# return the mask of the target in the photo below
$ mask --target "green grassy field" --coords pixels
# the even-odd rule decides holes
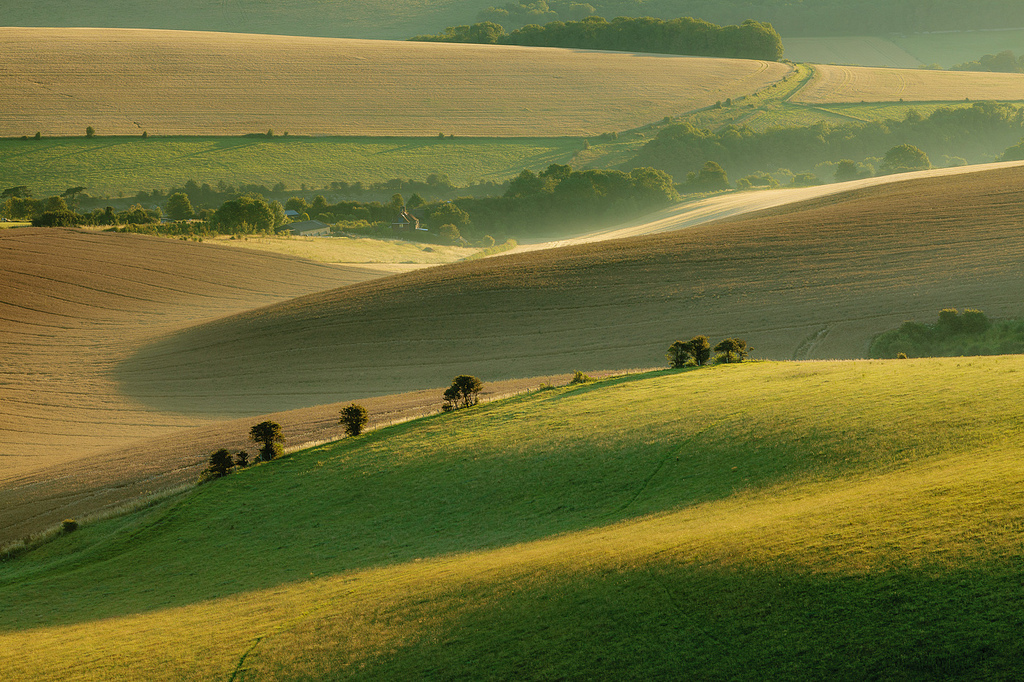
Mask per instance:
[[[221,180],[232,184],[251,183],[272,187],[279,181],[295,190],[304,184],[316,189],[337,181],[372,183],[397,178],[425,179],[431,173],[447,173],[453,183],[464,185],[477,180],[504,180],[527,168],[542,169],[553,163],[568,163],[582,147],[582,138],[463,138],[445,141],[434,138],[298,138],[263,140],[235,137],[195,138],[186,137],[114,138],[64,138],[36,140],[0,140],[0,186],[28,185],[38,193],[62,192],[70,186],[84,185],[93,196],[132,194],[138,191],[182,185],[188,179],[215,186]]]
[[[1021,674],[1021,581],[1024,474],[1020,459],[1024,405],[992,398],[1024,390],[1024,357],[752,364],[629,376],[533,394],[405,424],[304,452],[236,474],[130,516],[87,526],[0,567],[0,664],[13,678],[310,679],[666,677],[758,679],[769,669],[775,678],[900,679],[1011,677]]]

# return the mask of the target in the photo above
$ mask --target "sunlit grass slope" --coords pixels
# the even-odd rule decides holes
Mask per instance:
[[[704,333],[716,340],[737,335],[752,344],[757,358],[864,358],[871,337],[908,319],[930,321],[945,306],[980,308],[993,317],[1021,315],[1024,285],[1019,273],[1024,250],[1021,167],[994,171],[896,183],[829,197],[749,217],[657,235],[520,254],[445,266],[307,297],[191,329],[157,341],[117,368],[116,375],[125,394],[160,409],[205,414],[244,415],[444,385],[465,371],[489,380],[593,369],[660,366],[672,341]]]
[[[218,33],[131,30],[1,28],[0,39],[4,46],[5,87],[0,90],[0,136],[83,135],[89,125],[100,135],[234,135],[267,132],[316,135],[468,136],[547,137],[589,135],[628,129],[754,91],[784,77],[792,67],[776,62],[635,54],[547,48],[336,39]]]
[[[133,517],[95,524],[0,567],[0,667],[17,678],[80,678],[327,679],[630,677],[908,679],[1014,677],[1022,673],[1024,611],[1020,607],[1024,403],[1001,398],[1024,391],[1024,358],[1004,358],[750,364],[632,376],[539,393],[406,424],[297,454],[218,481]]]

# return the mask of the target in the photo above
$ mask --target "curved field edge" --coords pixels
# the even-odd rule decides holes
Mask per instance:
[[[164,432],[203,422],[167,414],[157,414],[119,395],[108,374],[111,367],[150,340],[192,325],[313,292],[386,275],[369,267],[336,267],[279,254],[229,249],[206,244],[138,235],[45,228],[0,230],[0,350],[4,359],[0,372],[4,395],[0,407],[0,454],[4,455],[6,477],[48,464],[79,458]]]
[[[1021,315],[1019,261],[1024,248],[1019,229],[1024,212],[1018,188],[1023,169],[1016,167],[962,176],[899,182],[668,233],[510,255],[436,268],[319,294],[187,330],[146,347],[115,370],[123,392],[158,409],[202,413],[229,404],[256,413],[307,406],[357,396],[382,395],[444,384],[460,373],[472,373],[485,381],[582,369],[657,365],[673,340],[702,333],[715,338],[744,337],[762,359],[864,357],[871,337],[908,319],[929,320],[944,307],[979,308],[994,317]]]
[[[628,129],[756,91],[783,78],[792,68],[782,63],[561,49],[146,30],[0,28],[10,80],[0,95],[0,136],[83,135],[88,125],[101,135],[234,135],[272,131],[306,135],[479,136],[521,137],[590,135]]]
[[[445,675],[483,677],[688,672],[753,680],[766,664],[791,676],[818,674],[901,676],[1012,674],[1020,671],[1019,592],[1024,471],[1019,459],[1024,407],[992,398],[1024,389],[1024,358],[999,358],[753,364],[647,375],[552,391],[403,425],[374,435],[304,452],[204,486],[176,504],[66,536],[21,565],[6,564],[0,594],[7,616],[0,650],[5,669],[46,680],[65,675],[221,678],[236,669],[268,679]]]
[[[791,98],[792,102],[808,104],[913,101],[932,102],[938,101],[989,100],[1020,101],[1024,95],[1024,74],[939,71],[932,70],[884,68],[814,64],[814,77]]]

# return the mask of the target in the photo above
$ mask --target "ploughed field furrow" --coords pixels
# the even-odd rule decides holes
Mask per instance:
[[[191,325],[323,289],[331,289],[379,275],[373,271],[324,265],[284,256],[136,235],[33,228],[0,231],[0,347],[5,361],[0,365],[0,450],[13,473],[51,462],[84,456],[172,428],[192,425],[194,421],[175,414],[162,414],[122,396],[110,375],[113,368],[145,342]]]

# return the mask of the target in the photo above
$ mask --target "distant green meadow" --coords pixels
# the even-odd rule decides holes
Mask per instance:
[[[270,188],[281,181],[290,189],[322,187],[336,181],[373,183],[400,177],[422,181],[431,173],[445,173],[456,186],[480,180],[503,181],[527,168],[537,170],[554,163],[568,164],[583,147],[582,138],[485,138],[439,139],[435,138],[297,137],[266,139],[238,137],[103,137],[99,138],[11,139],[0,140],[0,186],[28,185],[37,195],[59,193],[72,186],[85,186],[91,196],[130,196],[141,190],[164,189],[192,179],[199,183],[263,184]]]
[[[615,139],[563,137],[539,138],[334,137],[130,137],[0,139],[0,189],[26,184],[36,196],[60,194],[70,187],[84,186],[92,197],[130,197],[139,192],[180,186],[190,179],[199,183],[258,184],[271,188],[280,182],[289,190],[320,189],[334,182],[380,182],[398,178],[422,181],[432,174],[445,174],[456,187],[482,181],[503,182],[525,169],[539,171],[552,164],[567,164],[580,169],[628,166],[632,158],[666,121],[637,130],[621,132]],[[939,107],[971,106],[971,102],[873,103],[814,106],[784,101],[798,84],[794,81],[776,90],[763,91],[719,108],[714,107],[669,121],[689,120],[699,127],[718,130],[728,125],[747,126],[759,132],[771,127],[803,127],[823,122],[835,125],[903,118],[911,108],[926,116]]]

